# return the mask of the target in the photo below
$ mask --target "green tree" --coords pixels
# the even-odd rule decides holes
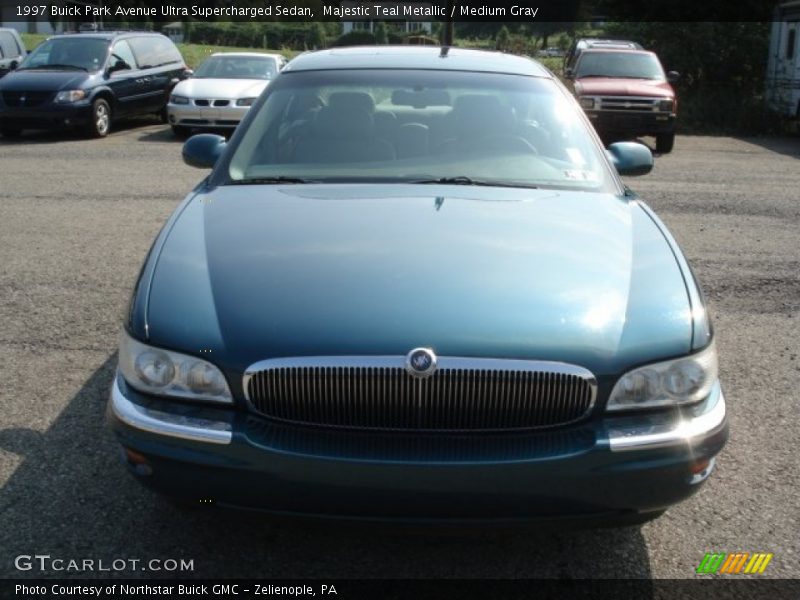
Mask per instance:
[[[374,33],[377,44],[385,45],[389,43],[388,33],[387,28],[385,23],[381,21],[376,25]]]
[[[311,24],[308,31],[307,40],[308,46],[313,49],[320,49],[326,47],[326,33],[325,28],[322,23],[317,21]]]
[[[507,27],[503,26],[498,32],[495,38],[495,47],[497,50],[504,51],[508,49],[510,45],[510,33]]]

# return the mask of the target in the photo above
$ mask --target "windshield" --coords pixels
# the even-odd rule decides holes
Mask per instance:
[[[577,65],[576,78],[587,77],[636,78],[636,79],[665,80],[664,70],[655,55],[647,53],[619,52],[592,52],[584,51],[581,55]]]
[[[615,184],[576,104],[552,80],[524,76],[436,70],[362,70],[285,72],[273,82],[233,154],[227,171],[232,183],[276,179],[303,181],[362,181],[479,184],[615,191]]]
[[[202,63],[195,72],[194,77],[199,78],[249,79],[272,79],[277,72],[275,61],[270,57],[219,56],[214,56]]]
[[[45,41],[29,54],[21,64],[20,69],[52,68],[57,69],[67,69],[71,68],[92,71],[100,70],[105,64],[108,52],[109,41],[105,39],[78,37],[73,38],[56,38]]]

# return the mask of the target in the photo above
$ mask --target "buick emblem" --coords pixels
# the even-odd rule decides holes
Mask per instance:
[[[406,358],[406,369],[412,376],[419,377],[427,377],[433,374],[437,366],[437,359],[435,353],[430,348],[416,348],[409,352]]]

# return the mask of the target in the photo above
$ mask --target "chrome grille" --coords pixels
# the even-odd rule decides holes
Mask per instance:
[[[414,377],[405,370],[403,357],[312,357],[293,359],[277,359],[256,364],[246,371],[244,383],[245,395],[255,411],[283,421],[339,427],[406,430],[490,431],[544,428],[576,422],[588,415],[596,395],[596,381],[589,371],[576,366],[550,362],[439,357],[437,370],[428,378]]]
[[[605,110],[609,110],[649,112],[658,111],[659,103],[664,98],[636,97],[625,96],[621,97],[599,97],[599,109]]]

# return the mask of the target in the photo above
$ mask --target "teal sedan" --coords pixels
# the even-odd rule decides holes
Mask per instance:
[[[257,100],[230,141],[208,133],[189,138],[182,151],[186,163],[212,171],[177,208],[158,235],[143,265],[120,337],[119,366],[110,394],[108,418],[129,469],[142,483],[184,503],[254,509],[281,515],[448,522],[559,521],[604,525],[647,521],[697,491],[710,475],[729,434],[713,331],[696,278],[663,221],[620,180],[620,175],[643,175],[654,166],[650,149],[636,142],[603,147],[576,101],[552,74],[534,60],[504,54],[447,48],[386,46],[339,49],[304,54],[291,61]]]

